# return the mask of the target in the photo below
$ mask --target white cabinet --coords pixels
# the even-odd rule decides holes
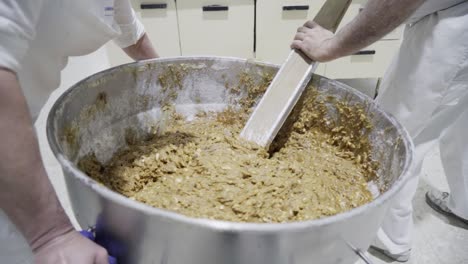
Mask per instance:
[[[153,44],[156,50],[161,57],[167,57],[180,56],[181,54],[176,5],[174,0],[133,0],[132,4],[137,16],[145,27],[146,32]],[[122,51],[122,50],[113,43],[107,43],[107,49],[111,65],[117,65],[133,61]]]
[[[177,14],[175,0],[141,0],[140,5],[135,8],[139,17],[144,25],[147,33],[160,56],[166,57],[181,56]]]
[[[183,56],[192,55],[204,55],[227,56],[246,58],[253,58],[254,32],[254,11],[255,7],[254,0],[177,0],[177,7],[181,45],[181,52]]]
[[[393,57],[398,50],[401,43],[399,40],[383,40],[377,42],[364,50],[363,50],[357,55],[348,56],[328,63],[326,69],[326,77],[334,79],[341,78],[377,78],[382,77],[390,64]]]
[[[325,76],[332,79],[343,78],[378,78],[383,77],[383,75],[390,64],[393,57],[398,50],[401,43],[402,34],[403,30],[403,26],[400,26],[381,40],[363,50],[356,55],[346,57],[327,63]],[[341,22],[338,31],[340,30],[355,18],[366,4],[367,0],[353,0]]]
[[[307,20],[313,19],[320,9],[325,0],[258,0],[256,14],[256,56],[257,60],[280,64],[286,59],[290,51],[290,46],[298,27],[302,26]],[[325,65],[321,64],[315,73],[324,74],[325,70]]]
[[[144,25],[147,33],[161,57],[178,56],[227,56],[245,58],[255,58],[256,60],[279,64],[284,62],[290,51],[290,45],[298,27],[302,26],[305,22],[314,18],[326,0],[176,0],[132,0],[133,7]],[[399,27],[379,41],[359,54],[347,57],[325,64],[320,64],[316,73],[332,78],[377,78],[382,77],[392,58],[399,48],[402,36],[403,27]],[[338,29],[339,30],[355,18],[366,4],[367,0],[353,0]],[[110,42],[107,46],[107,51],[111,65],[116,65],[132,61],[114,44]]]

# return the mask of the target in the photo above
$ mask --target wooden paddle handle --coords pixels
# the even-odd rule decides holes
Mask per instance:
[[[314,21],[324,28],[329,30],[335,33],[337,29],[348,8],[351,3],[351,0],[327,0],[318,13],[315,17]]]

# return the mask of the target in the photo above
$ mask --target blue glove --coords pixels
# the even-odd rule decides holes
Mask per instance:
[[[94,233],[89,231],[83,231],[85,230],[81,231],[80,230],[80,234],[89,239],[93,241],[97,240],[96,239]],[[117,262],[116,258],[109,255],[108,260],[109,260],[109,264],[117,264]],[[97,243],[97,244],[101,245],[98,243]],[[103,246],[102,244],[101,246]]]

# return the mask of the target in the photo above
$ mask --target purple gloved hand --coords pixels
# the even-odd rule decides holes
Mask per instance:
[[[82,230],[84,231],[80,231],[80,234],[85,237],[93,241],[97,240],[96,239],[95,236],[93,232]],[[117,264],[117,262],[116,258],[109,255],[108,259],[109,263],[110,264]],[[97,244],[99,244],[98,242]],[[103,246],[102,244],[101,246]]]

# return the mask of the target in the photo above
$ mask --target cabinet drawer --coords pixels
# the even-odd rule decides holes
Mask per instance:
[[[139,4],[135,9],[139,18],[140,18],[145,27],[147,33],[160,56],[164,57],[181,56],[176,5],[175,0],[143,0],[137,1]]]
[[[367,2],[367,0],[353,0],[338,29],[339,30],[354,19],[360,12],[364,7]],[[404,25],[400,26],[390,33],[382,38],[384,40],[397,40],[402,38]]]
[[[376,43],[365,49],[358,55],[354,55],[346,57],[327,63],[326,70],[326,76],[331,79],[344,78],[378,78],[383,76],[390,63],[394,56],[398,51],[401,42],[397,40],[384,40]]]
[[[149,0],[143,1],[137,0],[133,0],[132,4],[137,16],[144,26],[146,32],[156,50],[161,57],[181,56],[178,27],[177,14],[175,0]],[[126,55],[118,46],[111,42],[109,42],[106,47],[110,63],[113,66],[134,61]]]
[[[256,12],[257,23],[256,30],[256,56],[257,60],[280,64],[286,59],[290,51],[290,46],[298,27],[302,26],[307,21],[313,19],[325,2],[325,0],[258,0]],[[319,74],[323,74],[326,68],[322,64],[315,72]]]
[[[254,0],[177,0],[177,9],[178,13],[182,55],[205,55],[228,56],[251,58],[253,57],[254,38]]]

